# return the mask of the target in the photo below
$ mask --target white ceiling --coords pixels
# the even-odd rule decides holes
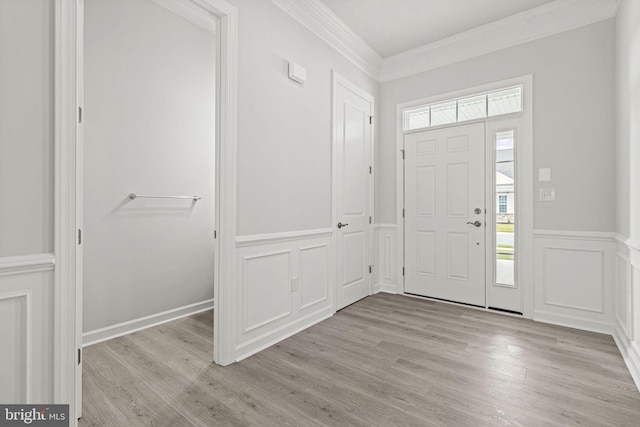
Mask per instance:
[[[557,0],[321,0],[360,37],[383,58],[391,56],[507,17]]]

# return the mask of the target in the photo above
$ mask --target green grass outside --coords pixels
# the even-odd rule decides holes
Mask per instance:
[[[496,231],[499,232],[504,232],[513,233],[514,231],[514,224],[504,223],[497,223],[496,226]]]

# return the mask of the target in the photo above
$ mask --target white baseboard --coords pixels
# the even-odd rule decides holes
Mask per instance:
[[[630,342],[622,330],[622,328],[617,323],[613,332],[613,337],[616,344],[636,385],[636,387],[640,392],[640,353],[637,347]]]
[[[599,333],[610,335],[612,335],[614,328],[612,324],[596,320],[592,320],[581,317],[575,317],[564,314],[560,314],[541,311],[534,311],[533,320],[539,322],[545,323],[577,329]]]
[[[83,342],[82,346],[85,347],[115,338],[148,328],[205,311],[213,309],[215,300],[211,299],[186,306],[151,315],[96,330],[83,333]]]

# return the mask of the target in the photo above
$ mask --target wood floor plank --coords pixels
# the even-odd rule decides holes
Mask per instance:
[[[84,354],[84,393],[82,426],[359,426],[640,426],[640,395],[611,336],[533,322],[525,319],[450,304],[396,295],[378,294],[343,309],[334,316],[239,363],[224,368],[212,363],[213,314],[208,311],[86,348]]]

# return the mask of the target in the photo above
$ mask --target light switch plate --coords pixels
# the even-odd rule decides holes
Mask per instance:
[[[549,168],[540,168],[539,171],[539,182],[550,182],[551,180],[551,169]]]
[[[553,188],[543,188],[545,189],[540,189],[540,201],[544,202],[548,202],[555,201],[555,189]]]

